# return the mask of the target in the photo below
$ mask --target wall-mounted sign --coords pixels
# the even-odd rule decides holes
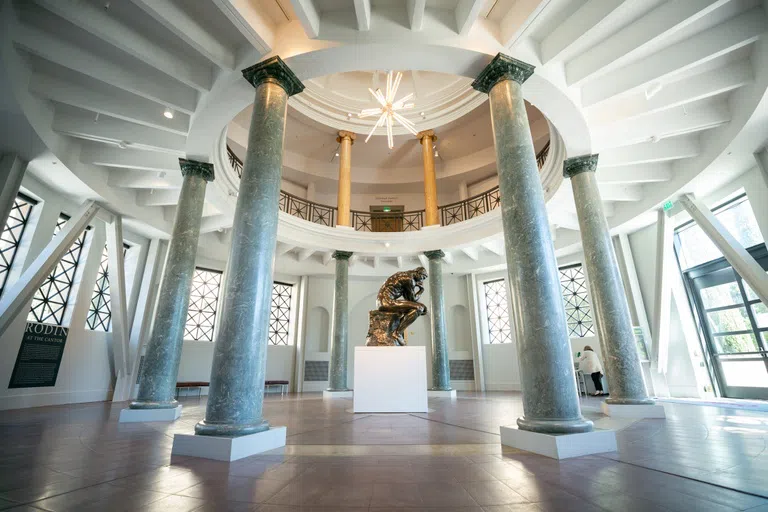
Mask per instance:
[[[26,326],[17,358],[9,384],[9,388],[22,388],[55,386],[68,334],[68,328],[47,324],[28,322]]]

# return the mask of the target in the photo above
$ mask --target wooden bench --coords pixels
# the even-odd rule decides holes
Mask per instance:
[[[289,381],[285,380],[266,380],[265,383],[265,388],[276,386],[280,386],[281,396],[288,391]]]
[[[198,397],[200,397],[202,393],[202,387],[209,387],[210,383],[202,381],[190,381],[186,382],[177,382],[176,387],[176,397],[178,400],[180,389],[189,388],[197,388],[199,391]]]

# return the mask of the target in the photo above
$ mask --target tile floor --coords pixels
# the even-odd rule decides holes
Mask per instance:
[[[170,456],[173,432],[189,432],[204,413],[205,399],[186,399],[183,417],[174,424],[117,424],[121,404],[96,403],[0,412],[0,509],[31,511],[242,511],[279,512],[304,510],[383,511],[395,510],[484,511],[734,511],[768,512],[768,414],[679,404],[667,404],[667,420],[618,421],[596,415],[598,401],[586,400],[585,413],[603,426],[618,427],[619,452],[559,461],[500,447],[497,426],[512,423],[521,412],[520,395],[513,393],[460,393],[459,400],[430,399],[431,413],[407,415],[352,415],[350,400],[323,401],[318,395],[267,397],[265,415],[275,425],[288,426],[288,446],[280,452],[229,463]]]

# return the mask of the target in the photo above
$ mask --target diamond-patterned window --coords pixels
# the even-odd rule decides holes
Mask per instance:
[[[53,270],[40,287],[33,298],[31,308],[27,320],[32,322],[47,323],[61,326],[63,323],[73,285],[86,237],[87,228],[80,235],[59,261]],[[68,221],[70,217],[62,213],[59,217],[54,233],[54,237],[60,232]]]
[[[214,331],[222,273],[218,271],[202,268],[195,268],[192,284],[184,338],[199,341],[213,341]]]
[[[22,194],[18,194],[15,200],[1,235],[0,236],[0,296],[2,295],[9,274],[11,269],[29,218],[33,207],[38,202]]]
[[[108,332],[111,330],[111,301],[109,279],[109,271],[108,266],[109,262],[107,245],[105,244],[101,257],[100,265],[86,321],[86,326],[89,330]],[[125,255],[129,247],[123,244],[123,254]]]
[[[500,279],[493,281],[485,282],[484,287],[486,303],[486,309],[489,335],[488,340],[490,344],[503,344],[512,342],[511,330],[508,311],[507,293],[506,286],[504,279]]]
[[[269,345],[290,345],[289,331],[291,298],[293,285],[279,282],[274,282],[273,287],[270,312],[269,341]]]
[[[559,268],[561,286],[563,295],[569,334],[570,337],[579,337],[594,336],[595,334],[591,310],[587,292],[587,286],[583,269],[581,264],[575,264]]]

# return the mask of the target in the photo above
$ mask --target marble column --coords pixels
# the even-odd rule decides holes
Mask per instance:
[[[517,420],[519,429],[550,434],[587,432],[592,430],[592,422],[584,419],[580,410],[563,301],[543,192],[521,86],[534,72],[533,66],[499,53],[472,84],[475,89],[489,94],[498,170],[507,265],[511,292],[511,302],[523,396],[524,416]]]
[[[176,383],[182,348],[184,332],[188,309],[207,183],[214,180],[214,164],[179,159],[183,181],[166,260],[166,266],[160,286],[152,332],[147,344],[137,399],[129,405],[131,409],[171,409],[178,405],[175,396]]]
[[[339,153],[339,174],[337,200],[337,211],[338,213],[336,225],[349,227],[351,224],[351,216],[350,212],[351,206],[351,148],[356,137],[354,133],[346,131],[340,131],[336,140],[340,144]]]
[[[433,130],[427,130],[418,133],[417,137],[420,141],[422,148],[424,179],[425,211],[425,226],[440,225],[438,206],[435,166],[433,145],[437,138]]]
[[[335,251],[333,255],[336,261],[334,300],[333,339],[332,343],[329,376],[329,386],[328,391],[348,391],[347,383],[348,335],[348,282],[349,260],[353,253],[344,251]]]
[[[243,70],[243,76],[256,89],[247,149],[234,218],[227,276],[223,286],[219,330],[215,345],[205,419],[196,425],[195,434],[233,437],[269,430],[269,425],[262,414],[272,286],[273,264],[276,245],[285,128],[288,98],[305,87],[281,59],[276,56]]]
[[[567,159],[564,164],[564,176],[570,178],[578,217],[597,330],[603,356],[603,361],[611,395],[605,402],[613,404],[654,404],[653,400],[649,399],[643,378],[625,292],[607,221],[605,217],[596,178],[598,155],[588,155]]]
[[[445,255],[441,249],[423,252],[429,261],[429,268],[428,272],[430,289],[430,315],[432,331],[432,367],[433,387],[429,390],[438,391],[448,391],[452,390],[450,382],[449,355],[448,351],[445,318],[444,294],[442,272],[442,259]]]

